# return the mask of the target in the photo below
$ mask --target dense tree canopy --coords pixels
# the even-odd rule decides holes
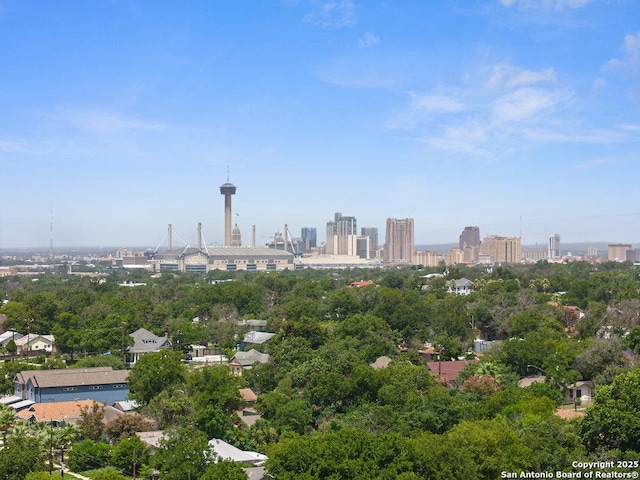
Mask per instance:
[[[5,328],[55,334],[62,357],[56,360],[38,357],[28,363],[12,361],[1,364],[2,391],[12,393],[12,377],[23,369],[105,366],[124,369],[122,348],[127,346],[130,333],[141,327],[169,335],[175,349],[144,355],[131,370],[129,380],[131,395],[163,430],[170,432],[152,461],[165,478],[245,478],[235,465],[211,462],[204,454],[208,438],[221,438],[241,448],[269,453],[268,469],[278,478],[500,478],[500,471],[565,471],[573,460],[628,457],[640,450],[634,414],[640,407],[634,400],[639,381],[634,356],[640,352],[640,278],[634,265],[609,262],[594,265],[583,262],[552,264],[544,261],[533,265],[452,267],[446,276],[425,277],[444,269],[352,269],[329,271],[286,271],[275,274],[244,272],[212,272],[207,275],[166,273],[153,279],[147,272],[111,272],[103,282],[70,275],[43,275],[38,283],[19,277],[0,278],[0,297],[9,299],[0,309],[7,318]],[[240,320],[264,319],[275,336],[257,349],[270,355],[270,363],[254,365],[240,377],[230,375],[228,367],[207,365],[198,369],[184,362],[188,347],[200,344],[231,357],[245,332]],[[78,457],[125,468],[139,452],[131,433],[144,425],[127,421],[105,427],[87,415],[86,436],[98,441],[73,445]],[[567,421],[553,415],[554,408],[564,402],[566,386],[581,380],[595,382],[597,395],[582,421]],[[438,358],[443,361],[465,359],[468,363],[460,377],[446,382],[435,378],[424,363]],[[248,386],[259,395],[255,408],[263,417],[249,428],[235,413],[245,405],[237,389]],[[26,434],[25,425],[1,421],[9,449],[15,431],[45,448],[37,433]],[[463,276],[474,281],[475,293],[458,296],[447,292],[448,283]],[[544,381],[522,389],[517,382],[532,375],[541,375]],[[472,351],[477,338],[494,342],[481,353]],[[134,288],[117,287],[123,279],[134,279],[147,285]],[[371,286],[348,288],[355,280],[371,280]],[[0,473],[9,468],[6,456],[0,454]],[[113,446],[100,442],[105,430]],[[223,278],[229,281],[209,285],[210,278]]]

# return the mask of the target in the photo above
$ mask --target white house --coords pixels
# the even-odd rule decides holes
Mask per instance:
[[[16,339],[15,342],[17,349],[17,354],[28,352],[39,351],[51,353],[55,351],[55,339],[53,335],[30,334]]]
[[[448,292],[458,295],[467,295],[474,292],[473,287],[473,282],[465,278],[461,278],[454,281],[448,282]]]
[[[170,340],[166,337],[160,337],[143,328],[141,328],[129,335],[134,339],[134,345],[128,348],[126,356],[126,364],[129,366],[133,366],[143,354],[154,352],[159,352],[160,350],[170,348],[171,344]]]

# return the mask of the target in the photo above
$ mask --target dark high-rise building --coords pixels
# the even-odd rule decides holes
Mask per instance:
[[[307,251],[313,248],[317,248],[317,232],[315,227],[303,227],[301,230],[301,237],[305,245]]]
[[[378,248],[378,227],[361,227],[361,236],[369,237],[369,250],[372,251]]]
[[[463,231],[460,235],[459,240],[459,249],[463,250],[467,247],[478,247],[480,244],[480,232],[479,227],[475,226],[466,226]]]

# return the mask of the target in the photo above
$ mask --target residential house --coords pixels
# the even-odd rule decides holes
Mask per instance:
[[[473,282],[465,278],[453,280],[447,283],[448,287],[448,293],[459,295],[467,295],[474,292],[473,286]]]
[[[166,438],[166,436],[163,430],[155,430],[151,431],[141,432],[136,432],[136,435],[148,446],[154,451],[160,448],[160,441]]]
[[[128,399],[129,387],[127,379],[129,371],[125,370],[114,370],[110,367],[96,367],[83,369],[42,370],[29,370],[18,373],[14,378],[14,396],[37,403],[85,400],[94,400],[109,405]]]
[[[134,341],[134,345],[128,348],[126,356],[126,362],[127,366],[133,366],[143,354],[154,352],[158,352],[163,349],[171,348],[171,341],[165,336],[158,336],[143,328],[141,328],[130,334]]]
[[[454,380],[458,377],[459,373],[470,363],[477,363],[474,361],[457,360],[453,361],[430,361],[426,363],[431,376],[441,379],[445,384],[450,386]]]
[[[254,349],[252,349],[246,352],[237,352],[230,359],[228,364],[233,375],[241,375],[244,370],[250,369],[256,363],[261,363],[265,364],[268,363],[270,358],[268,354],[264,354]]]
[[[547,379],[548,378],[544,375],[533,375],[535,376],[530,376],[520,379],[518,383],[518,387],[522,388],[526,388],[531,386],[532,384],[537,383],[546,383]]]
[[[240,349],[244,350],[250,345],[262,345],[267,342],[273,337],[275,336],[275,333],[271,333],[255,331],[250,331],[244,335],[243,341],[240,345]]]
[[[0,334],[0,348],[5,348],[9,342],[14,341],[14,343],[19,339],[23,337],[24,336],[20,333],[12,330],[7,331]]]
[[[241,388],[239,392],[244,402],[244,407],[236,412],[241,421],[246,425],[250,427],[263,416],[254,408],[257,400],[257,396],[251,388]]]
[[[562,321],[566,327],[571,328],[575,325],[577,321],[583,318],[585,314],[579,307],[575,306],[567,305],[563,305],[557,302],[553,301],[548,301],[546,304],[562,311]]]
[[[245,405],[251,407],[255,406],[255,405],[257,401],[257,396],[254,391],[250,388],[240,388],[239,392],[243,400]]]
[[[140,406],[135,400],[126,400],[122,401],[114,402],[113,407],[117,409],[122,412],[132,412]]]
[[[32,333],[29,334],[16,339],[15,342],[17,348],[16,352],[18,355],[30,352],[40,352],[55,353],[55,339],[53,335],[43,335]]]
[[[208,443],[212,453],[215,455],[215,460],[230,460],[234,462],[243,464],[246,466],[260,466],[267,460],[267,456],[264,455],[257,452],[248,451],[244,451],[220,439],[211,439]]]
[[[580,381],[566,387],[565,394],[565,400],[570,403],[590,404],[592,400],[595,388],[594,382],[590,381]]]
[[[81,414],[83,409],[93,410],[94,402],[104,409],[104,414],[103,423],[106,424],[115,419],[125,414],[111,406],[100,403],[93,400],[76,400],[72,401],[35,403],[17,413],[16,417],[33,422],[38,422],[42,421],[51,423],[55,426],[62,426],[79,423],[81,419]]]
[[[248,332],[252,330],[258,331],[262,331],[267,325],[267,320],[255,319],[246,319],[244,320],[237,320],[236,323],[237,325],[242,327],[244,332]]]

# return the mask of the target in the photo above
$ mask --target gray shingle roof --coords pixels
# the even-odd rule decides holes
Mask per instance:
[[[43,370],[22,371],[16,375],[16,381],[24,385],[30,380],[36,386],[40,388],[45,388],[88,385],[100,385],[116,383],[127,383],[127,378],[130,371],[124,370],[114,370],[110,367],[95,367],[97,368],[77,369]]]
[[[168,338],[158,336],[143,328],[141,328],[129,335],[134,339],[134,345],[128,349],[129,352],[134,353],[147,353],[157,351],[164,348],[168,348],[171,344]]]
[[[265,354],[261,353],[254,349],[252,349],[247,352],[238,352],[234,355],[230,361],[231,364],[234,360],[244,367],[250,366],[257,362],[262,363],[268,363],[270,357],[269,354]]]

